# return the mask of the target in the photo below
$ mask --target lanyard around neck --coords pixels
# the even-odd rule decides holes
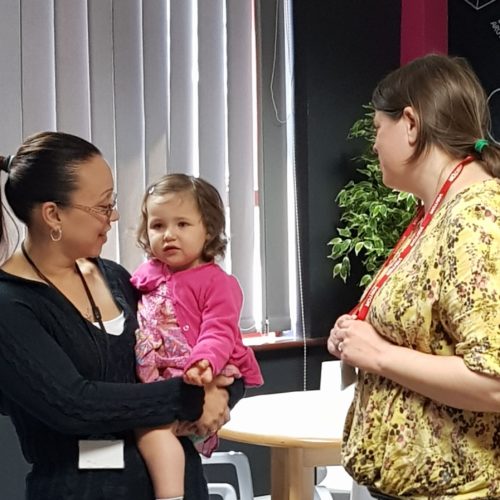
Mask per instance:
[[[349,314],[355,315],[357,319],[364,320],[366,317],[375,296],[384,285],[392,274],[400,265],[414,247],[426,228],[430,223],[441,204],[454,181],[459,177],[465,165],[469,163],[473,160],[473,156],[468,156],[458,164],[454,168],[440,189],[427,213],[424,213],[423,207],[420,207],[415,216],[408,226],[384,263],[377,277],[369,287],[358,304]],[[399,251],[405,243],[406,245],[403,250]]]
[[[90,335],[98,354],[101,372],[101,376],[106,380],[107,372],[107,354],[109,346],[108,336],[103,322],[101,313],[94,299],[83,275],[77,263],[75,261],[75,268],[80,278],[86,294],[91,305],[92,311],[95,321],[97,321],[101,330],[105,335],[102,337],[105,345],[105,353],[103,354],[93,333],[89,330]],[[25,248],[24,241],[21,244],[21,250],[27,261],[38,276],[52,288],[67,300],[68,300],[64,294],[49,278],[44,275],[36,265],[27,252]],[[77,308],[72,304],[75,309],[79,312]]]
[[[106,331],[102,320],[102,316],[100,311],[94,299],[86,281],[77,263],[75,261],[75,269],[81,281],[85,291],[87,297],[91,306],[92,313],[95,321],[99,324],[101,330],[106,334]],[[21,245],[21,249],[23,254],[25,258],[37,275],[51,287],[61,294],[61,295],[65,296],[57,286],[47,277],[46,277],[36,265],[27,252],[23,241]]]

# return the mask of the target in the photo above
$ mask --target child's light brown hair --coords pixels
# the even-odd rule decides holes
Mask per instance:
[[[147,189],[141,204],[141,218],[137,233],[138,245],[145,251],[147,255],[151,257],[151,249],[147,232],[147,223],[148,219],[147,202],[150,196],[162,196],[172,193],[190,193],[195,201],[200,212],[202,221],[209,237],[206,242],[202,254],[202,259],[207,262],[212,261],[216,257],[224,257],[227,244],[227,240],[225,232],[225,211],[223,202],[219,193],[215,187],[203,179],[189,175],[177,173],[165,175]]]

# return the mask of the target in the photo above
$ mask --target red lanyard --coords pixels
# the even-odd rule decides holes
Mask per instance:
[[[473,156],[468,156],[456,166],[454,168],[436,196],[428,212],[424,216],[424,210],[421,206],[415,216],[384,263],[379,273],[379,278],[371,284],[359,303],[349,314],[356,315],[357,319],[365,320],[374,297],[386,282],[391,275],[399,266],[415,245],[427,226],[428,226],[452,184],[460,175],[465,165],[473,160]],[[405,248],[395,257],[399,250],[408,239],[408,242]]]

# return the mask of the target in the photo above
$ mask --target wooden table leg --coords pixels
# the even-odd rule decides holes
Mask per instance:
[[[299,448],[271,448],[271,500],[313,500],[314,490],[314,467],[305,467],[303,460],[304,451]]]
[[[288,449],[284,448],[271,448],[271,500],[287,500],[289,487],[288,488],[289,476]]]
[[[311,467],[305,467],[303,459],[304,450],[299,448],[291,448],[288,450],[289,480],[289,500],[313,500],[314,478],[314,469]]]

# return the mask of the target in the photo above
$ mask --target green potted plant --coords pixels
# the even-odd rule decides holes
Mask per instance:
[[[364,105],[364,116],[355,122],[349,131],[348,139],[362,139],[366,144],[362,154],[354,158],[355,162],[360,163],[361,167],[357,169],[361,176],[361,180],[348,182],[337,195],[336,200],[341,212],[339,225],[336,229],[336,234],[328,243],[332,250],[328,257],[334,261],[333,270],[333,278],[340,277],[345,283],[351,271],[351,258],[355,256],[359,257],[365,273],[358,284],[363,287],[369,283],[373,275],[382,264],[415,214],[416,201],[413,195],[393,190],[383,185],[378,159],[373,150],[375,131],[373,124],[374,109],[370,105]]]

